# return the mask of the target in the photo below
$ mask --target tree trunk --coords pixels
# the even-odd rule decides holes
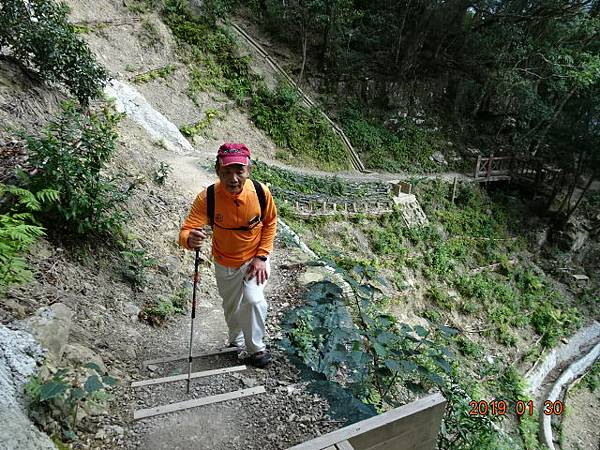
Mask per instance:
[[[575,93],[578,88],[574,86],[565,97],[558,106],[555,111],[553,115],[546,125],[542,131],[532,152],[532,156],[535,156],[544,141],[547,134],[566,104],[569,100]]]
[[[395,56],[394,60],[396,65],[398,65],[402,41],[402,36],[404,31],[406,19],[407,18],[408,10],[410,4],[410,0],[408,0],[405,7],[404,12],[398,33],[398,38],[396,46]]]
[[[327,1],[326,4],[326,8],[325,15],[327,18],[327,22],[324,27],[323,32],[322,43],[321,58],[321,62],[320,60],[322,71],[328,66],[327,61],[329,52],[330,42],[330,38],[333,21],[333,13],[332,9],[331,2]]]
[[[302,43],[302,59],[301,70],[298,78],[296,82],[297,85],[300,86],[302,80],[306,62],[307,52],[307,46],[308,34],[307,29],[305,26],[303,30]]]

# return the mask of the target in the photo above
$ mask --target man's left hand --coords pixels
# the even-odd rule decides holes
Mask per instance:
[[[249,266],[247,271],[246,280],[250,280],[256,276],[256,281],[258,285],[259,285],[267,281],[268,278],[267,265],[266,261],[263,261],[255,257],[252,260]]]

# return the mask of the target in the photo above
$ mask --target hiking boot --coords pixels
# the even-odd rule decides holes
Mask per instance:
[[[244,360],[248,363],[248,364],[258,368],[262,368],[266,367],[269,363],[271,359],[270,353],[265,349],[265,350],[255,353]]]

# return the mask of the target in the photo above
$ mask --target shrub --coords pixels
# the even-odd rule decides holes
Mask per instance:
[[[12,56],[22,64],[38,73],[45,81],[62,83],[82,104],[87,105],[89,99],[99,95],[108,77],[106,70],[97,64],[91,52],[83,40],[77,36],[76,29],[67,22],[68,7],[62,3],[56,3],[52,0],[7,0],[2,2],[0,13],[0,51],[9,46]]]
[[[137,84],[143,84],[148,83],[159,78],[167,79],[175,70],[177,66],[170,64],[163,67],[142,73],[137,75],[132,78],[132,81]]]
[[[214,121],[220,119],[224,118],[224,114],[217,110],[212,108],[208,108],[205,113],[205,118],[201,120],[190,125],[183,125],[179,128],[182,134],[188,137],[192,137],[203,132],[209,128]]]
[[[297,161],[318,162],[320,168],[332,170],[348,168],[348,160],[345,148],[340,139],[331,129],[329,125],[316,108],[307,109],[301,106],[299,95],[295,89],[285,84],[280,84],[275,92],[271,92],[264,88],[260,89],[254,94],[250,108],[250,115],[256,126],[266,131],[278,146],[289,148],[293,156]]]
[[[176,293],[169,298],[160,298],[146,303],[140,313],[140,319],[145,321],[154,326],[159,326],[163,324],[175,314],[181,314],[185,313],[185,308],[187,304],[187,299],[182,294]]]
[[[21,256],[37,238],[45,234],[45,230],[36,221],[32,213],[40,210],[43,203],[49,203],[58,199],[58,192],[50,189],[45,189],[34,194],[28,190],[8,185],[0,184],[0,212],[4,211],[0,216],[0,293],[11,284],[25,282],[31,280],[31,273],[27,268],[25,259]]]
[[[81,235],[91,232],[102,234],[111,232],[122,223],[126,214],[118,208],[127,199],[126,190],[119,190],[113,178],[107,176],[104,171],[107,163],[114,151],[117,135],[115,128],[122,115],[113,113],[108,107],[97,113],[81,114],[76,110],[73,102],[66,102],[63,106],[63,114],[56,120],[50,123],[42,137],[24,136],[27,141],[31,164],[40,172],[28,178],[29,188],[36,192],[48,187],[59,192],[59,201],[43,211],[45,222],[54,228],[70,233]]]
[[[88,363],[82,368],[73,369],[65,368],[58,370],[53,376],[46,378],[39,375],[31,377],[25,387],[25,391],[29,401],[30,415],[45,431],[52,435],[62,434],[66,439],[71,440],[77,439],[77,429],[83,416],[91,411],[94,406],[101,405],[110,398],[109,389],[116,384],[116,380],[108,375],[102,373],[100,368],[94,363]]]
[[[161,160],[157,168],[155,168],[152,177],[155,183],[162,186],[165,182],[169,175],[173,170],[171,166],[167,163]]]
[[[383,126],[382,122],[366,116],[361,110],[359,106],[350,106],[342,111],[341,120],[345,131],[357,150],[367,155],[366,165],[371,168],[381,168],[389,171],[430,172],[436,170],[436,165],[429,159],[434,152],[441,150],[446,141],[440,133],[422,128],[407,120],[403,120],[397,131],[392,131]]]
[[[157,260],[145,254],[145,250],[141,249],[134,249],[129,251],[120,251],[124,261],[121,271],[125,279],[131,282],[134,287],[140,287],[144,285],[146,281],[146,275],[145,271],[146,269],[155,265],[156,261]]]

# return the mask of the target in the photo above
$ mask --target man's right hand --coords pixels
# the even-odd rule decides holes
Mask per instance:
[[[193,229],[188,236],[187,243],[189,248],[194,249],[195,249],[201,246],[202,242],[207,238],[207,235],[203,230],[199,229]]]

